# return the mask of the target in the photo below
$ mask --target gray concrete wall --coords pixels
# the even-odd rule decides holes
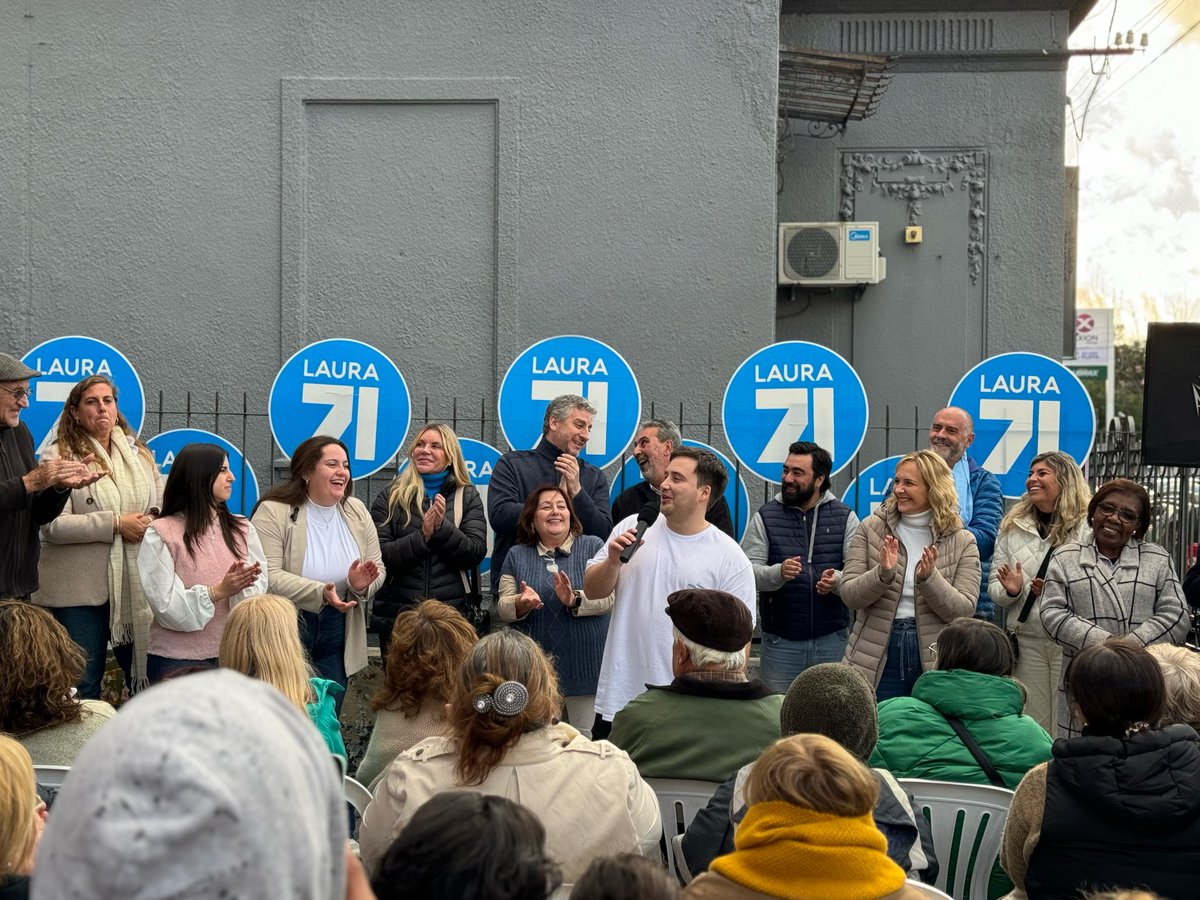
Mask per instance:
[[[1059,358],[1062,347],[1063,258],[1063,109],[1065,58],[1048,54],[1066,46],[1067,11],[1026,10],[1019,12],[921,13],[917,12],[784,14],[780,44],[856,52],[888,53],[902,57],[876,115],[850,124],[843,135],[827,140],[806,136],[803,122],[791,123],[795,136],[784,141],[778,213],[780,221],[878,220],[881,225],[881,251],[887,259],[887,278],[855,302],[850,291],[781,293],[776,338],[812,340],[832,347],[851,361],[866,383],[874,427],[883,426],[884,406],[892,405],[893,420],[912,426],[915,405],[920,425],[944,402],[965,370],[987,356],[1020,349]],[[916,206],[880,187],[906,178],[924,180]],[[866,462],[883,455],[882,434],[873,430],[862,450]],[[923,244],[906,247],[902,229],[910,222],[923,226]],[[873,4],[840,3],[851,10]]]
[[[177,407],[184,391],[250,393],[252,410],[265,411],[268,388],[281,362],[310,340],[339,336],[369,341],[398,361],[413,394],[494,407],[498,378],[521,348],[547,335],[582,332],[604,340],[626,355],[641,378],[645,403],[718,398],[736,363],[772,338],[775,132],[778,6],[764,0],[578,4],[515,0],[424,0],[363,4],[277,0],[149,3],[25,0],[0,10],[0,343],[19,352],[57,334],[86,333],[125,348],[151,392],[162,388]]]

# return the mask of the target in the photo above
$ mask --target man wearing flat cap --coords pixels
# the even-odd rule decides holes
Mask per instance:
[[[747,679],[746,664],[754,625],[745,603],[723,590],[684,589],[668,596],[666,614],[673,624],[672,669],[674,678],[669,685],[651,686],[615,715],[609,740],[628,753],[644,778],[675,778],[722,782],[756,758],[764,748],[780,737],[780,710],[784,695],[772,692],[761,681]]]
[[[87,486],[103,476],[103,472],[90,472],[87,462],[59,459],[37,464],[30,430],[20,419],[21,410],[29,405],[30,379],[42,375],[8,354],[0,353],[0,599],[27,599],[38,587],[37,571],[40,552],[39,528],[56,518],[68,501],[72,489]]]

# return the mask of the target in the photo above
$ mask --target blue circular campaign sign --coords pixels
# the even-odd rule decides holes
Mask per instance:
[[[562,394],[581,394],[597,409],[590,438],[581,457],[601,469],[618,458],[632,439],[640,422],[641,404],[640,389],[632,368],[618,352],[603,342],[584,336],[566,335],[541,340],[523,351],[511,364],[501,383],[498,401],[499,420],[506,440],[513,449],[531,449],[541,437],[544,414],[549,401]]]
[[[831,454],[833,476],[852,460],[865,438],[869,417],[869,405],[864,385],[853,367],[835,351],[811,342],[787,341],[764,347],[747,358],[734,373],[725,392],[722,415],[727,439],[740,463],[766,481],[779,483],[789,446],[795,441],[813,441]]]
[[[104,375],[110,378],[117,388],[118,406],[135,434],[140,431],[143,422],[145,406],[144,390],[139,376],[127,357],[110,344],[91,337],[79,336],[63,336],[46,341],[26,353],[22,359],[24,364],[44,374],[30,381],[29,407],[20,417],[30,430],[36,451],[39,455],[56,435],[56,427],[71,389],[84,378],[93,375]]]
[[[350,452],[350,462],[355,478],[369,477],[389,463],[401,448],[410,423],[411,403],[407,385],[397,366],[383,353],[371,345],[351,339],[329,339],[316,342],[296,352],[281,368],[272,385],[269,402],[270,428],[279,447],[289,458],[299,444],[314,435],[329,435],[344,441]]]
[[[982,466],[998,477],[1005,497],[1016,498],[1023,495],[1031,458],[1043,452],[1062,451],[1082,466],[1089,454],[1095,437],[1095,412],[1090,396],[1078,377],[1058,361],[1029,352],[1012,352],[998,355],[985,360],[967,372],[952,393],[948,404],[965,410],[974,418],[975,438],[967,453]]]
[[[226,452],[230,469],[235,478],[232,495],[226,506],[236,515],[249,516],[258,500],[259,490],[255,473],[239,448],[221,436],[205,430],[185,428],[163,432],[148,440],[147,444],[154,457],[156,465],[165,480],[179,451],[190,443],[210,443],[218,445]]]
[[[842,496],[842,501],[852,509],[861,521],[870,516],[891,494],[896,465],[903,456],[897,455],[880,460],[861,470],[856,479],[852,481]]]
[[[751,513],[749,493],[744,481],[738,474],[736,467],[727,456],[710,445],[683,437],[682,445],[710,451],[721,461],[727,472],[728,481],[723,495],[729,508],[735,531],[734,537],[740,542],[743,536]],[[610,505],[620,493],[644,480],[635,458],[631,455],[613,479],[610,488]]]
[[[480,495],[485,509],[487,509],[490,480],[492,472],[501,455],[500,451],[491,445],[481,441],[460,437],[459,439],[467,469],[473,483]],[[491,554],[494,543],[494,534],[489,524],[487,534],[487,543],[488,553],[480,565],[481,574],[490,572]]]

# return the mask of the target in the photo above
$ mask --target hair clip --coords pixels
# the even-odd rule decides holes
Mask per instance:
[[[527,688],[521,683],[514,681],[506,681],[496,687],[492,694],[480,694],[473,698],[472,705],[478,715],[493,711],[500,716],[509,717],[517,715],[526,707],[529,697]]]

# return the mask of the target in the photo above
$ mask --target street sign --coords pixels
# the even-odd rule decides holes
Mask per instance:
[[[841,498],[856,514],[863,521],[874,512],[892,494],[892,482],[896,465],[903,456],[897,455],[880,460],[861,470],[857,478],[852,481]]]
[[[140,430],[144,419],[145,397],[141,380],[127,357],[112,345],[94,338],[82,336],[63,336],[46,341],[26,353],[22,359],[25,365],[42,372],[43,376],[30,380],[29,408],[22,413],[21,419],[30,430],[36,451],[40,455],[58,433],[56,427],[71,389],[81,380],[92,375],[107,375],[117,388],[119,409],[136,435]]]
[[[727,439],[742,465],[769,482],[779,483],[790,443],[812,440],[832,455],[832,476],[853,460],[865,436],[869,418],[868,400],[861,379],[851,365],[836,352],[811,342],[789,341],[766,346],[747,358],[731,377],[724,396],[722,416]]]
[[[597,409],[590,438],[581,457],[601,469],[618,458],[633,438],[640,421],[641,397],[637,378],[627,361],[613,348],[593,338],[575,335],[565,335],[545,339],[530,346],[513,361],[502,380],[498,401],[499,420],[506,440],[513,449],[531,449],[541,437],[544,414],[549,401],[562,394],[581,394]]]
[[[157,467],[165,480],[179,451],[191,443],[211,443],[220,446],[227,454],[229,467],[235,478],[231,497],[227,504],[228,509],[235,514],[249,516],[258,500],[259,492],[257,480],[253,470],[238,447],[219,435],[205,430],[187,428],[166,431],[148,439],[147,444],[154,457]]]
[[[1086,388],[1070,370],[1057,361],[1034,353],[1014,352],[992,357],[978,364],[966,374],[952,392],[949,404],[966,410],[975,421],[975,440],[968,453],[985,468],[998,477],[1005,497],[1018,498],[1025,492],[1025,483],[1032,458],[1043,452],[1062,451],[1082,465],[1088,457],[1095,435],[1095,410]]]
[[[369,477],[389,463],[401,448],[409,426],[411,406],[407,385],[397,366],[377,348],[357,340],[329,339],[316,342],[296,352],[282,367],[273,382],[269,402],[270,426],[277,444],[289,458],[302,441],[316,435],[329,435],[344,441],[350,452],[350,462],[355,478]]]
[[[711,451],[721,461],[726,470],[728,478],[724,496],[729,508],[735,531],[734,536],[739,542],[743,536],[750,516],[755,510],[750,509],[749,492],[743,479],[738,476],[736,467],[727,456],[710,445],[683,437],[682,445]],[[620,493],[644,480],[636,461],[631,454],[619,472],[615,475],[610,486],[610,505]]]

